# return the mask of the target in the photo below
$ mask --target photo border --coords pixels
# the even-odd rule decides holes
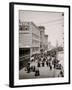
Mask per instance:
[[[14,2],[10,2],[9,5],[9,86],[12,87],[23,87],[36,86],[40,86],[53,85],[59,85],[66,84],[70,84],[70,6],[66,5],[59,5],[45,4],[31,3],[26,3]],[[19,85],[15,86],[17,85],[14,86],[14,5],[25,5],[38,6],[51,7],[57,7],[68,8],[69,10],[69,14],[68,12],[69,16],[68,19],[69,19],[68,23],[69,21],[69,29],[68,33],[69,37],[68,36],[69,40],[69,42],[68,40],[69,44],[69,48],[68,46],[69,52],[68,50],[69,62],[69,73],[68,77],[69,75],[68,80],[69,78],[68,82],[56,83],[40,84],[28,85]]]

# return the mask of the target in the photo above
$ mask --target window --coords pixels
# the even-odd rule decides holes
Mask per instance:
[[[26,31],[29,30],[29,26],[20,25],[19,27],[19,31],[20,30]]]

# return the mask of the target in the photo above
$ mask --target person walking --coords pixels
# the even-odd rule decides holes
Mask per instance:
[[[42,67],[44,67],[44,61],[42,61]]]
[[[64,77],[63,71],[61,70],[58,76],[59,77]]]
[[[50,56],[49,63],[49,67],[51,71],[52,69],[52,58]]]
[[[47,67],[49,65],[48,61],[47,59],[46,63]]]

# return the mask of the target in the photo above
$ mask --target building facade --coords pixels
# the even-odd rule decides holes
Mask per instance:
[[[45,45],[44,48],[46,52],[48,49],[48,35],[44,35],[45,38],[44,43],[45,41]]]
[[[45,40],[45,27],[43,26],[39,26],[40,34],[40,50],[43,50],[44,52]]]
[[[19,48],[22,49],[20,48],[25,48],[26,50],[26,48],[30,50],[30,56],[37,53],[40,53],[40,32],[38,27],[32,22],[23,22],[20,24],[19,37]]]

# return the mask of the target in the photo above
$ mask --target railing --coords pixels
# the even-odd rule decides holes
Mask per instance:
[[[31,58],[30,57],[30,55],[26,55],[19,57],[19,61],[23,61],[23,60]]]

